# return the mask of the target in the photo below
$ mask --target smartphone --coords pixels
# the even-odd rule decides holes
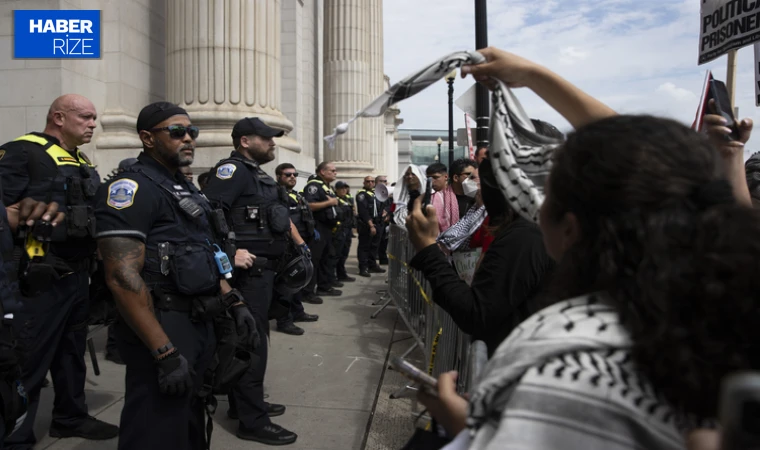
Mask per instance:
[[[760,372],[746,372],[725,377],[721,387],[721,395],[719,407],[719,417],[722,430],[722,443],[721,450],[755,450],[760,449]]]
[[[432,178],[428,176],[426,183],[426,185],[422,202],[422,207],[423,211],[425,210],[426,206],[430,204],[433,190],[432,189]]]
[[[391,366],[416,384],[420,385],[427,393],[437,396],[438,392],[437,380],[399,356],[394,356],[390,361]]]
[[[732,130],[730,137],[731,140],[738,140],[738,131],[729,95],[725,83],[719,80],[714,79],[710,81],[709,93],[710,92],[709,98],[714,99],[713,112],[725,118],[727,122],[726,126]]]

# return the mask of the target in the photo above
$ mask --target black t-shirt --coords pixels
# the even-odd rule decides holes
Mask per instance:
[[[447,312],[462,331],[472,335],[473,339],[484,340],[490,356],[515,327],[539,309],[533,301],[545,286],[554,267],[554,263],[545,251],[542,235],[537,225],[522,218],[519,218],[497,233],[494,241],[485,254],[470,286],[460,278],[436,243],[420,251],[410,262],[411,267],[421,270],[433,289],[433,300]]]
[[[465,195],[460,195],[456,194],[457,201],[459,209],[459,219],[462,219],[468,210],[472,205],[475,200]]]

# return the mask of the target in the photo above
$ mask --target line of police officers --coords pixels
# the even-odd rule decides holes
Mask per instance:
[[[4,326],[0,335],[0,392],[6,448],[29,449],[37,442],[32,429],[46,372],[51,371],[55,394],[50,436],[104,440],[119,436],[119,449],[198,449],[210,447],[211,420],[204,425],[204,410],[212,415],[216,406],[214,394],[229,394],[229,417],[239,420],[238,437],[273,445],[293,443],[297,435],[271,422],[270,417],[285,413],[285,406],[264,402],[263,383],[267,359],[269,320],[274,314],[283,332],[294,322],[318,320],[303,310],[302,302],[321,303],[317,295],[340,295],[341,281],[355,281],[345,272],[354,214],[347,184],[337,184],[338,194],[330,186],[337,172],[331,163],[322,163],[301,196],[293,190],[297,174],[292,164],[279,165],[275,181],[259,167],[274,159],[274,138],[283,135],[256,118],[243,118],[232,128],[233,153],[217,164],[202,194],[180,171],[192,163],[198,131],[185,110],[167,101],[150,104],[139,113],[136,129],[144,149],[134,161],[102,185],[93,165],[78,148],[92,138],[97,116],[92,102],[78,95],[65,95],[52,102],[44,133],[30,133],[0,147],[0,177],[3,203],[9,205],[9,222],[18,235],[12,246],[6,228],[0,229],[0,245],[6,273],[18,276],[18,283],[4,283],[0,270],[0,293],[5,313],[13,313],[12,327]],[[125,401],[119,428],[89,416],[84,393],[86,367],[84,357],[90,299],[89,286],[97,267],[120,313],[114,326],[119,355],[127,365]],[[366,194],[358,201],[360,241],[370,223],[381,225],[383,215],[366,220]]]

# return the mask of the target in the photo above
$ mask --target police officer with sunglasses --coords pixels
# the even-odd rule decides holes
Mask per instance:
[[[272,303],[275,275],[281,258],[285,256],[289,235],[304,254],[308,253],[308,248],[290,218],[287,193],[272,177],[262,170],[260,166],[274,160],[276,147],[274,138],[283,136],[283,131],[270,127],[257,117],[240,119],[232,129],[233,151],[230,156],[217,164],[203,192],[217,208],[225,210],[229,227],[235,234],[236,246],[257,256],[253,266],[237,273],[233,285],[240,290],[253,314],[262,339],[269,334],[269,310]],[[268,354],[268,344],[263,342],[255,351],[259,361],[242,378],[230,396],[228,416],[240,420],[236,435],[241,439],[250,440],[272,445],[283,445],[295,442],[298,435],[270,421],[270,417],[283,414],[286,406],[264,402],[263,384]]]
[[[232,320],[239,336],[250,345],[256,338],[254,321],[239,292],[232,290],[225,280],[224,254],[212,229],[214,212],[206,199],[178,169],[193,162],[196,138],[199,132],[184,109],[169,102],[157,102],[143,108],[138,117],[137,129],[144,148],[135,163],[127,167],[99,190],[96,209],[98,249],[103,260],[105,279],[121,313],[116,325],[117,343],[120,355],[126,364],[125,394],[118,448],[123,450],[176,449],[207,449],[204,421],[204,401],[199,394],[200,388],[209,382],[205,377],[217,347],[214,324],[222,320]]]

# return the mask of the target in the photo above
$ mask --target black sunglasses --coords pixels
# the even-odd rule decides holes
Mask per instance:
[[[295,173],[282,173],[283,176],[288,177],[298,177],[298,172],[293,172]]]
[[[171,125],[172,126],[151,129],[150,131],[168,131],[171,138],[178,139],[182,139],[187,133],[193,139],[197,138],[199,134],[199,129],[197,126],[193,126]]]

